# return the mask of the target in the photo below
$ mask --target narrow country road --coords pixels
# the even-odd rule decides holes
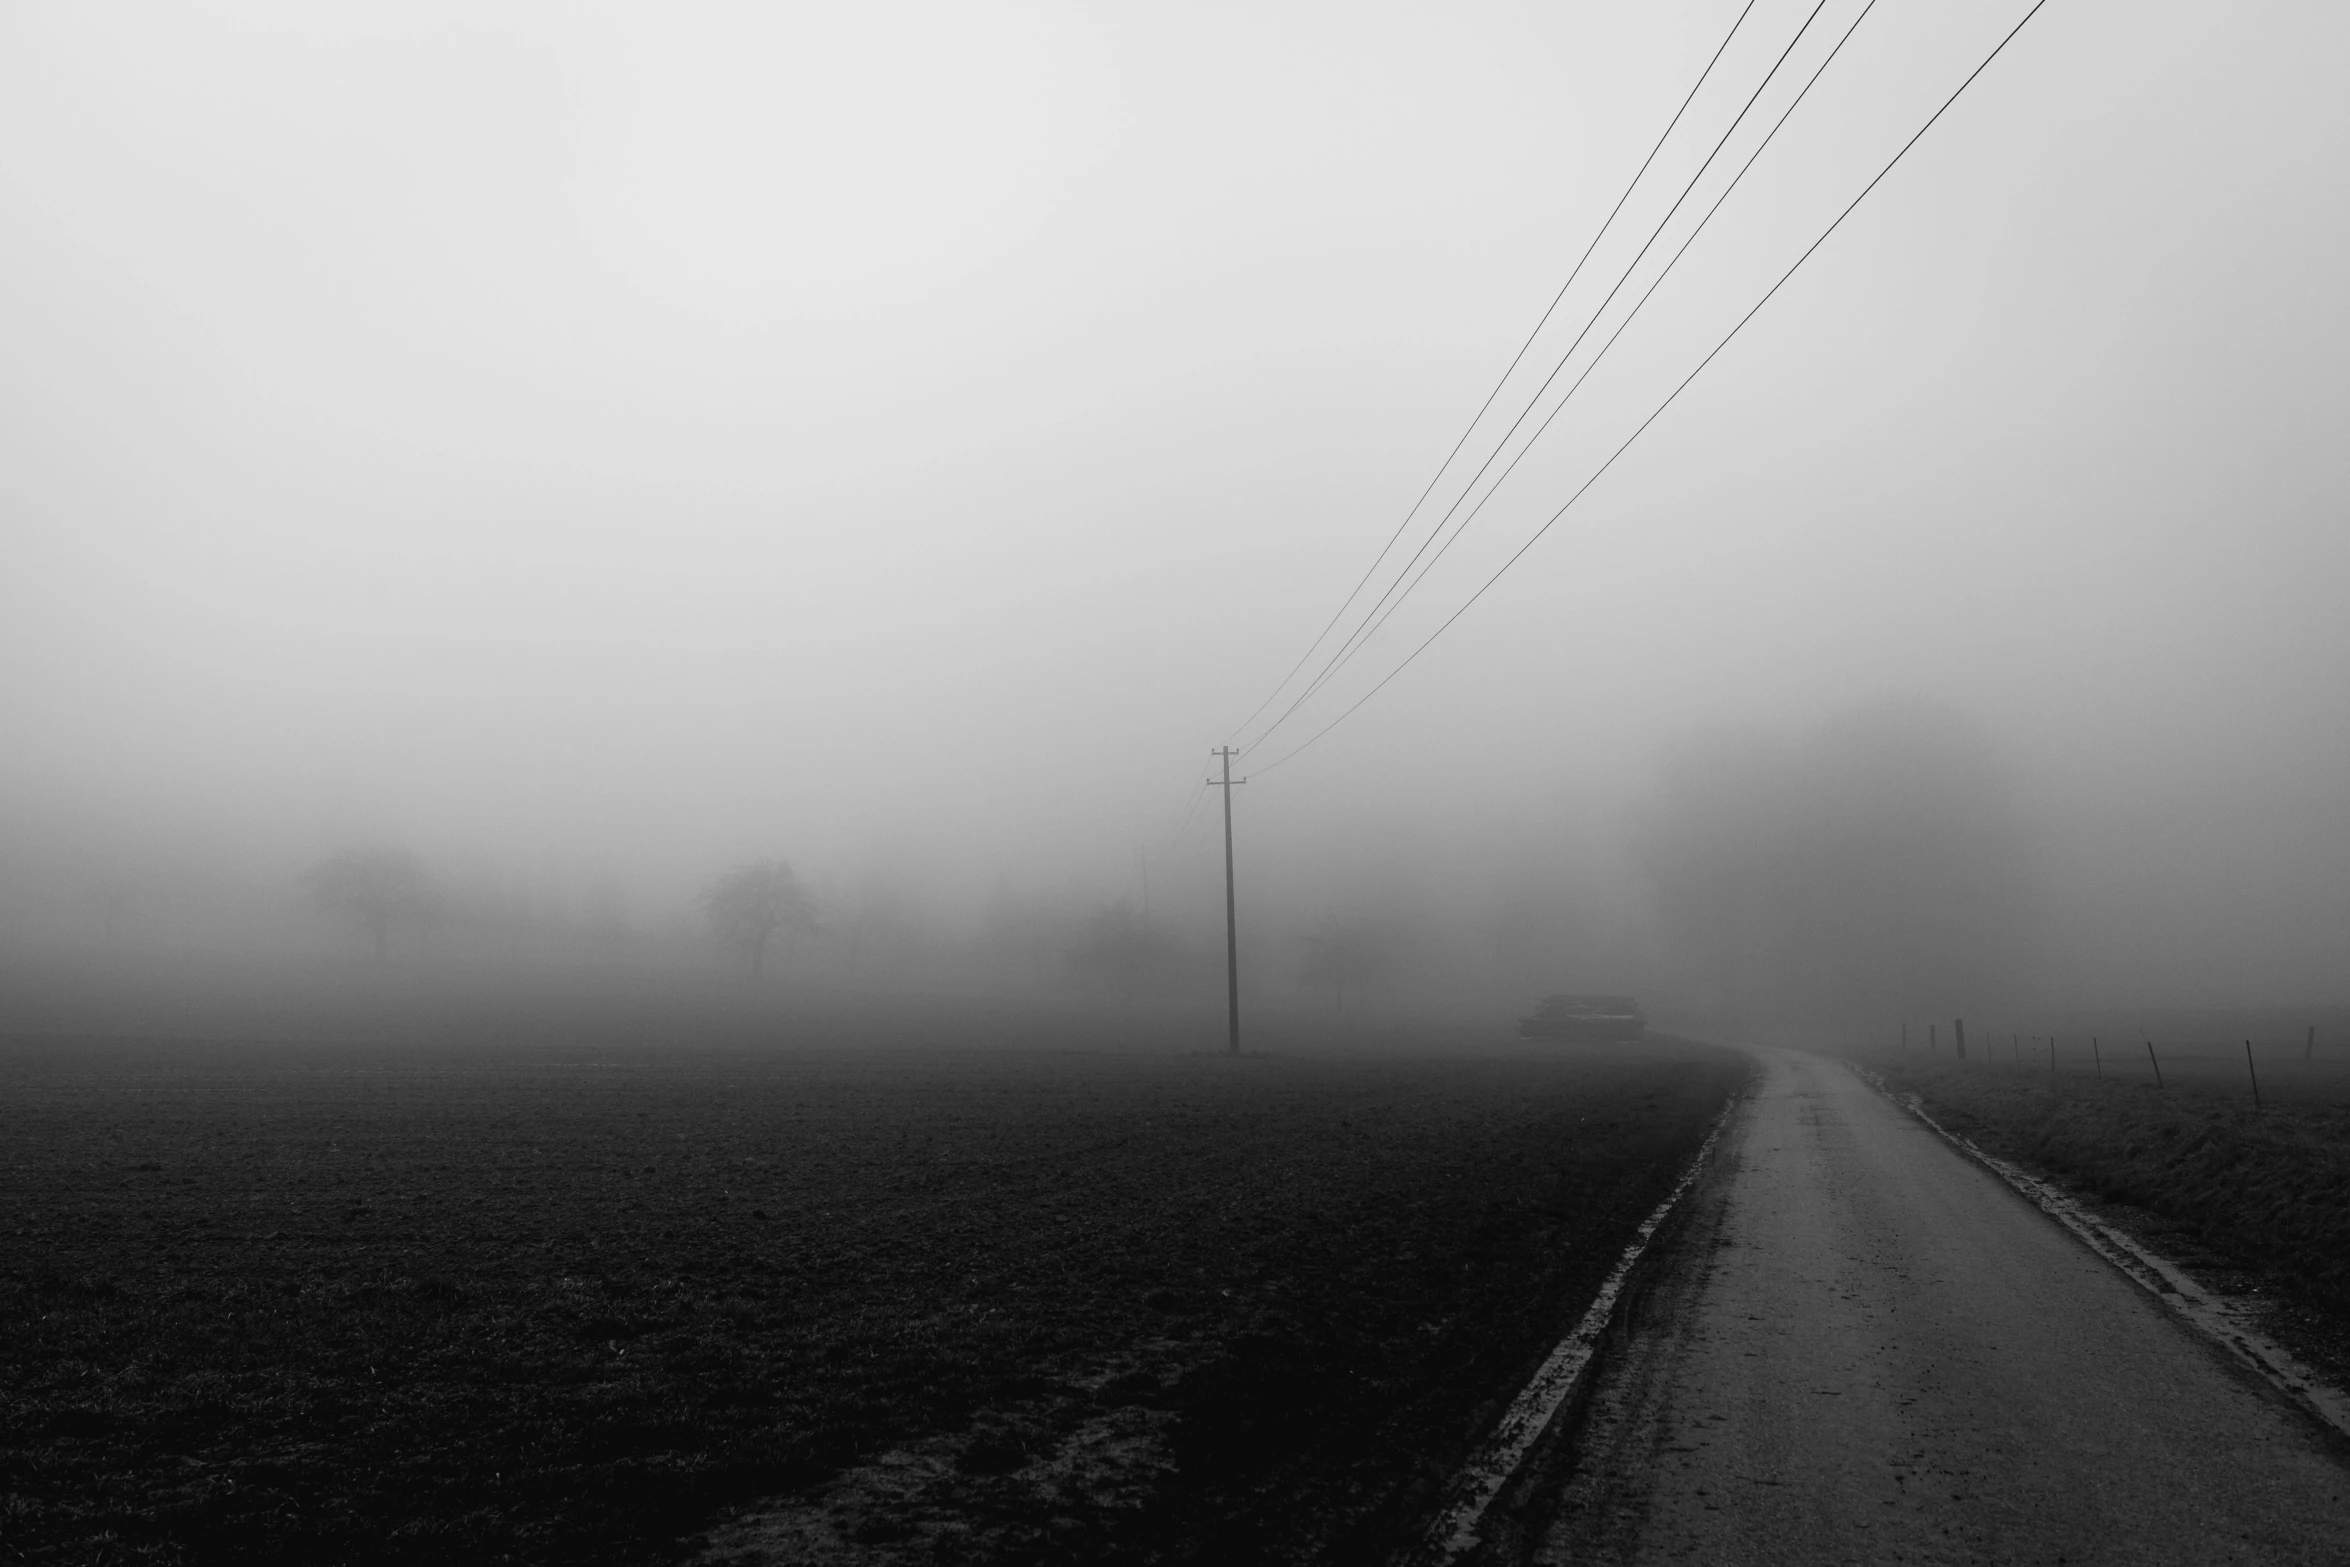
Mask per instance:
[[[2350,1471],[2328,1435],[2298,1416],[2036,1209],[1831,1060],[1773,1050],[1652,1298],[1642,1328],[1597,1390],[1578,1461],[1545,1525],[1519,1546],[1544,1563],[2350,1563]]]

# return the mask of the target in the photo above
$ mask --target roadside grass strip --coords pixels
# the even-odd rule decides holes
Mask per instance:
[[[1864,1067],[1847,1063],[1864,1082],[2008,1185],[2070,1231],[2090,1249],[2158,1299],[2191,1328],[2216,1343],[2296,1405],[2337,1432],[2350,1437],[2350,1398],[2253,1326],[2245,1309],[2206,1288],[2187,1272],[2088,1211],[2080,1201],[1978,1146],[1973,1140],[1940,1124],[1915,1093],[1896,1093],[1880,1076]]]
[[[1410,1560],[1418,1567],[1451,1567],[1479,1545],[1485,1515],[1565,1406],[1585,1387],[1596,1368],[1598,1352],[1636,1270],[1658,1233],[1702,1173],[1743,1094],[1727,1102],[1672,1188],[1639,1226],[1597,1294],[1572,1331],[1555,1346],[1448,1488],[1448,1499],[1428,1531],[1421,1549]]]

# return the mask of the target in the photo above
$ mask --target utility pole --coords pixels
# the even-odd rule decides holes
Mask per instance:
[[[1237,976],[1237,940],[1231,788],[1248,780],[1233,780],[1230,775],[1230,762],[1237,752],[1227,745],[1210,752],[1221,759],[1223,777],[1208,779],[1208,784],[1223,789],[1223,806],[1226,885],[1228,1004],[1228,1053],[1237,1054],[1239,1050],[1240,1018]]]

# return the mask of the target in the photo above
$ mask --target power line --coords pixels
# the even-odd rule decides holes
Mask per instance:
[[[1180,844],[1196,814],[1200,803],[1204,800],[1211,785],[1203,781],[1194,786],[1179,820],[1169,839],[1170,846]]]
[[[1862,9],[1684,240],[1518,453],[1421,571],[1329,671],[1333,677],[1381,630],[1475,520],[1632,323],[1728,199],[1875,6],[1878,0],[1870,0]]]
[[[1395,679],[1517,563],[1710,364],[1843,223],[2044,6],[2048,0],[2038,0],[1942,104],[1707,355],[1545,522],[1455,611],[1382,680],[1304,742],[1256,771],[1262,773],[1285,763],[1343,722]]]
[[[1598,323],[1606,308],[1631,278],[1638,265],[1663,232],[1769,85],[1825,6],[1826,0],[1817,0],[1813,10],[1719,139],[1635,255],[1626,265],[1615,284],[1594,310],[1584,325],[1471,479],[1420,545],[1337,651],[1298,697],[1249,744],[1251,751],[1260,746],[1332,678],[1360,649],[1377,628],[1388,617],[1380,612],[1384,609],[1392,615],[1391,600],[1400,603],[1397,593],[1399,586],[1407,595],[1410,589],[1404,585],[1413,568],[1445,529],[1461,506],[1475,490],[1476,486],[1534,410],[1590,332]]]
[[[2049,1],[2036,0],[2029,10],[1774,284],[1658,406],[1529,538],[1449,617],[1383,679],[1304,742],[1255,771],[1260,774],[1286,763],[1331,731],[1378,694],[1458,620],[1557,523],[1753,319],[1939,120]]]
[[[1249,744],[1250,751],[1261,745],[1328,680],[1365,636],[1372,618],[1377,616],[1507,446],[1604,313],[1748,115],[1826,5],[1827,0],[1817,0],[1812,11],[1694,173],[1606,295],[1462,491],[1337,652],[1293,702]]]
[[[1756,0],[1749,0],[1667,125],[1541,317],[1409,511],[1329,621],[1297,661],[1261,703],[1227,736],[1227,743],[1247,729],[1293,680],[1349,609],[1411,523],[1536,340],[1625,205],[1753,9]]]
[[[1407,585],[1399,575],[1398,581],[1402,592],[1395,592],[1395,585],[1391,585],[1389,592],[1392,596],[1392,602],[1383,594],[1384,613],[1376,604],[1366,617],[1366,622],[1350,640],[1348,644],[1316,680],[1305,695],[1309,696],[1323,687],[1358,656],[1368,644],[1398,611],[1402,605],[1435,568],[1505,483],[1580,389],[1648,301],[1709,223],[1711,218],[1720,208],[1775,137],[1779,129],[1808,94],[1811,87],[1840,52],[1843,45],[1873,8],[1876,0],[1869,0],[1868,4],[1831,49],[1790,103],[1737,172],[1717,196],[1705,215],[1701,218],[1631,309],[1624,317],[1551,410],[1486,492],[1460,521],[1451,534]],[[1618,287],[1630,278],[1632,270],[1629,266]],[[1592,324],[1596,325],[1599,312],[1595,312]],[[1603,301],[1600,309],[1603,313],[1607,301]],[[1731,132],[1735,131],[1737,122],[1733,122]],[[1408,562],[1404,572],[1409,573],[1410,567]],[[1433,543],[1436,535],[1432,534],[1429,542]],[[1273,731],[1269,728],[1266,732],[1267,737]],[[1639,257],[1631,264],[1636,267]],[[1612,290],[1608,300],[1615,296]],[[1461,499],[1468,498],[1465,491]],[[1531,413],[1533,404],[1526,410]],[[1570,347],[1568,358],[1574,350]],[[1764,86],[1771,79],[1766,77]],[[1260,744],[1265,736],[1259,736]],[[1659,233],[1664,227],[1660,223]],[[1791,41],[1790,50],[1795,46]],[[1577,339],[1578,347],[1582,338]],[[1773,76],[1777,72],[1774,65]],[[1729,133],[1725,133],[1725,143]],[[1803,35],[1799,32],[1797,40]],[[1565,362],[1562,358],[1561,369]]]

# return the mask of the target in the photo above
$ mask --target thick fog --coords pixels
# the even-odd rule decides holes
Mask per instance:
[[[1243,969],[1254,994],[1332,1008],[1425,997],[1506,1016],[1549,989],[1638,990],[1661,1014],[1855,1027],[1922,1008],[2339,1000],[2350,949],[2350,484],[2343,477],[2348,14],[2322,3],[2051,3],[1692,385],[1456,623],[1334,729],[1589,479],[2013,26],[2028,6],[1875,7],[1668,279],[1392,622],[1267,737],[1303,677],[1250,722],[1409,512],[1740,13],[1736,0],[1664,5],[12,6],[0,23],[0,939],[26,953],[277,952],[356,962],[746,966],[704,890],[730,869],[772,859],[792,868],[763,985],[1073,987],[1160,1004],[1221,1005],[1222,856],[1209,749],[1232,740]],[[1574,361],[1579,370],[1865,0],[1761,0],[1416,529],[1432,524],[1789,43],[1790,64]]]

